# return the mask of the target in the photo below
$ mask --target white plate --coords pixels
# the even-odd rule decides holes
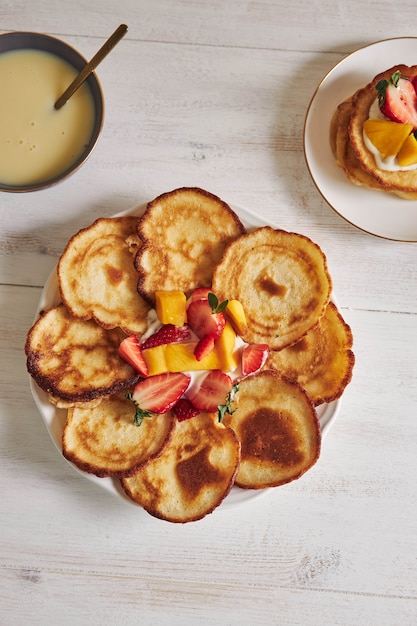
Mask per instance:
[[[366,232],[383,238],[401,241],[417,241],[417,201],[405,200],[395,196],[355,185],[347,179],[341,168],[336,165],[329,143],[329,132],[331,119],[338,104],[371,81],[376,75],[397,64],[417,65],[417,38],[406,37],[380,41],[369,45],[354,52],[337,64],[323,79],[315,91],[307,112],[304,130],[304,149],[307,165],[313,180],[322,196],[337,213],[351,224]]]
[[[60,454],[62,454],[62,437],[67,411],[62,409],[58,409],[49,402],[46,394],[30,377],[30,386],[33,396],[50,436]],[[35,317],[37,319],[42,309],[47,309],[60,302],[59,292],[56,274],[56,269],[54,269],[47,281],[42,292]],[[133,504],[132,500],[127,496],[121,487],[119,480],[110,478],[100,478],[88,473],[83,472],[71,463],[67,461],[72,468],[97,485],[123,500]],[[270,490],[247,490],[233,487],[230,493],[223,502],[220,508],[224,510],[265,495]],[[327,433],[338,412],[340,405],[340,399],[332,403],[323,405],[317,409],[323,436]],[[236,210],[247,229],[268,224],[262,218],[242,209]],[[116,215],[140,215],[145,208],[143,205]]]

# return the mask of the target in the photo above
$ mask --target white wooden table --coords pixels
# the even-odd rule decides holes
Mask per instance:
[[[62,37],[89,59],[120,22],[128,23],[129,32],[97,70],[107,102],[104,129],[94,153],[84,167],[60,186],[30,194],[2,194],[0,198],[1,231],[0,490],[0,625],[196,624],[410,626],[417,622],[417,244],[391,241],[363,233],[339,217],[320,196],[308,173],[303,154],[303,122],[308,105],[318,81],[343,57],[370,41],[416,34],[415,4],[409,2],[349,3],[266,0],[251,2],[244,0],[94,0],[68,3],[61,0],[0,2],[0,31],[34,30]],[[279,227],[307,234],[325,250],[341,311],[353,330],[356,361],[353,381],[346,390],[338,417],[325,439],[320,460],[302,479],[237,508],[217,512],[196,523],[182,526],[158,521],[137,507],[122,503],[75,472],[54,448],[30,393],[23,347],[44,283],[71,235],[100,216],[109,216],[181,185],[201,186],[234,205],[252,210]]]

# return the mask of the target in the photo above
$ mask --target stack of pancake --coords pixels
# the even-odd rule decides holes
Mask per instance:
[[[377,85],[384,80],[389,81],[394,72],[399,71],[403,78],[414,78],[417,74],[417,66],[396,65],[374,77],[372,81],[358,90],[339,105],[336,110],[331,121],[330,132],[330,145],[337,164],[341,167],[349,180],[355,184],[364,186],[368,188],[388,192],[407,199],[413,200],[417,199],[417,170],[397,170],[393,171],[380,169],[377,164],[373,155],[367,147],[364,140],[363,133],[364,122],[369,118],[370,109],[378,97]]]
[[[321,435],[316,406],[338,399],[351,379],[354,360],[351,331],[330,298],[332,285],[325,256],[320,248],[307,237],[264,226],[248,233],[236,213],[221,199],[199,188],[181,188],[164,194],[149,203],[142,217],[101,218],[71,238],[57,265],[60,302],[43,312],[28,333],[25,348],[29,373],[54,405],[68,409],[62,442],[64,456],[77,467],[98,476],[118,478],[128,496],[157,518],[182,523],[200,519],[218,507],[234,485],[248,489],[261,489],[281,485],[298,478],[313,466],[320,455]],[[246,343],[267,343],[270,348],[268,360],[260,371],[240,380],[233,412],[219,422],[216,414],[202,413],[186,421],[178,421],[172,412],[145,419],[140,427],[134,425],[135,406],[126,397],[140,377],[117,353],[121,339],[132,333],[141,335],[146,329],[156,289],[181,289],[188,297],[196,287],[210,287],[220,299],[238,299],[244,307],[247,321]]]

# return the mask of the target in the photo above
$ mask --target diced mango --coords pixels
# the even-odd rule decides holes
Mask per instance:
[[[239,361],[236,353],[235,352],[236,334],[230,322],[227,320],[223,331],[220,336],[215,342],[214,350],[217,354],[220,362],[220,369],[224,372],[234,371],[239,366]]]
[[[162,324],[173,324],[176,326],[181,327],[185,324],[186,318],[186,295],[181,291],[171,290],[173,291],[155,291],[155,306],[158,318]]]
[[[148,368],[148,375],[154,375],[166,372],[179,372],[221,369],[221,364],[219,356],[216,350],[211,351],[206,357],[199,361],[194,357],[194,352],[197,342],[191,342],[187,343],[177,343],[165,344],[144,350],[142,353]]]
[[[166,358],[169,371],[193,371],[219,369],[219,365],[220,365],[217,353],[213,350],[199,361],[198,362],[194,354],[194,350],[197,344],[191,341],[190,343],[174,344],[168,344]]]
[[[407,137],[400,150],[397,156],[397,161],[399,165],[403,167],[406,166],[413,165],[417,163],[417,142],[416,138],[413,133]]]
[[[142,351],[142,355],[144,359],[148,369],[148,375],[154,375],[166,372],[168,371],[168,368],[166,360],[166,344],[155,346],[155,347],[146,349]]]
[[[366,135],[371,142],[377,149],[383,157],[394,156],[398,154],[404,142],[413,130],[412,124],[403,124],[387,120],[377,119],[369,119],[364,122],[364,131]]]
[[[242,304],[237,299],[233,299],[228,302],[226,310],[226,314],[230,320],[235,330],[238,335],[242,336],[246,333],[247,329],[247,323],[245,313]]]

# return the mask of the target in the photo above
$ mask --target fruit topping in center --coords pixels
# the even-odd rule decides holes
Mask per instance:
[[[234,300],[219,302],[217,296],[207,288],[203,287],[195,290],[187,300],[183,311],[185,295],[175,291],[156,293],[158,326],[155,331],[152,317],[148,336],[141,338],[136,335],[127,336],[119,345],[119,355],[135,369],[141,379],[127,396],[136,407],[135,424],[139,426],[145,417],[172,411],[179,421],[189,419],[201,412],[218,413],[219,421],[228,413],[234,412],[231,407],[239,385],[233,383],[231,376],[238,380],[261,369],[265,363],[269,349],[266,344],[246,344],[238,336],[246,332],[247,326],[244,310],[239,301]],[[202,375],[192,376],[192,372],[202,372]]]

